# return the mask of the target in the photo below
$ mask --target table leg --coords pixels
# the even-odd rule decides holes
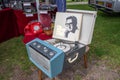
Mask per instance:
[[[84,56],[84,65],[86,69],[87,67],[87,54],[86,53],[82,56]]]
[[[42,80],[42,71],[40,70],[38,70],[38,80]]]
[[[51,79],[54,80],[55,80],[55,78]]]

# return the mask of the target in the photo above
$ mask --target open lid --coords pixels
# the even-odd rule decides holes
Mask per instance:
[[[79,42],[86,45],[90,44],[92,39],[94,27],[95,22],[97,14],[97,12],[95,11],[79,10],[69,9],[67,9],[67,12],[72,13],[79,13],[83,15],[82,24],[81,32],[79,40]]]
[[[52,37],[58,39],[70,41],[76,42],[74,41],[79,41],[80,34],[82,22],[82,14],[78,13],[80,14],[76,13],[72,13],[62,12],[57,12],[56,15],[55,24],[54,28],[53,35]]]

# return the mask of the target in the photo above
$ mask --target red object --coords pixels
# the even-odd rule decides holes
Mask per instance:
[[[15,15],[16,15],[18,27],[19,29],[19,33],[23,35],[24,35],[24,29],[27,24],[31,21],[33,20],[37,20],[37,14],[34,14],[33,17],[26,17],[26,16],[23,12],[22,10],[14,10]]]
[[[32,21],[32,20],[37,20],[37,14],[34,14],[34,16],[33,17],[26,17],[25,14],[23,14],[23,11],[20,10],[14,10],[14,12],[17,18],[18,29],[20,34],[24,35],[23,41],[26,44],[28,42],[36,38],[39,38],[39,39],[46,40],[46,39],[51,39],[52,38],[52,35],[50,35],[48,36],[48,35],[46,35],[45,33],[42,32],[42,30],[39,32],[37,32],[42,34],[33,34],[34,33],[34,30],[33,27],[30,28],[32,30],[32,33],[28,31],[28,32],[24,32],[24,30],[26,26],[30,21]],[[47,22],[47,23],[50,23],[50,22]],[[43,23],[44,23],[44,20]],[[51,25],[49,24],[49,25]],[[49,18],[50,19],[50,18]],[[25,30],[26,31],[26,30]],[[42,33],[41,32],[42,32]]]
[[[44,40],[52,38],[52,35],[47,35],[43,32],[41,23],[39,22],[32,22],[28,23],[29,24],[25,27],[24,31],[25,33],[23,41],[25,44],[30,41],[36,38],[38,38],[42,40]],[[36,25],[38,27],[40,28],[36,28],[39,30],[35,30]]]
[[[40,14],[40,20],[43,27],[44,28],[52,26],[51,25],[52,20],[50,15],[48,14]]]
[[[29,32],[25,34],[23,40],[23,41],[25,44],[30,41],[36,38],[37,36]]]
[[[41,23],[39,22],[30,22],[32,23],[27,23],[29,24],[25,27],[24,32],[25,34],[29,32],[31,32],[33,34],[39,34],[43,32]]]
[[[39,39],[44,40],[51,39],[52,37],[52,35],[46,35],[45,33],[41,33],[38,37]]]
[[[17,19],[16,18],[13,10],[9,8],[5,8],[7,9],[0,10],[0,43],[7,40],[20,35],[19,33],[18,26],[16,21]]]
[[[23,39],[24,44],[25,44],[32,40],[36,38],[38,38],[42,40],[45,40],[53,38],[52,37],[52,35],[49,35],[49,36],[44,33],[38,34],[40,35],[35,35],[31,33],[27,33],[27,35],[26,33]]]
[[[43,40],[52,38],[52,35],[49,36],[44,33],[38,34],[40,35],[35,35],[31,33],[28,33],[24,34],[24,29],[27,24],[31,21],[33,20],[37,20],[37,14],[36,14],[32,17],[26,17],[22,10],[14,10],[9,8],[5,8],[7,9],[0,10],[0,43],[10,39],[14,37],[17,37],[21,35],[21,34],[25,36],[24,37],[23,42],[26,43],[30,41],[35,38],[39,38]]]
[[[112,3],[106,3],[106,7],[111,8],[112,8]]]

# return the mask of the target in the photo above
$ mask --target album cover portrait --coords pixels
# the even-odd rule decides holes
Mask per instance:
[[[79,39],[81,29],[82,21],[82,14],[78,13],[69,13],[57,12],[56,16],[54,29],[53,34],[53,38],[61,39],[71,41],[78,41]]]

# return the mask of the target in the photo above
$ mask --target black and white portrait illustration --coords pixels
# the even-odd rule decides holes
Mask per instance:
[[[77,29],[77,18],[74,16],[70,16],[66,18],[65,27],[66,29],[64,33],[65,33],[65,37],[67,38],[70,32],[71,33],[75,33],[75,32]]]
[[[63,13],[59,12],[61,13],[58,12],[56,15],[55,24],[53,34],[53,38],[55,38],[71,41],[78,41],[79,39],[80,33],[82,22],[82,14],[72,13]]]

